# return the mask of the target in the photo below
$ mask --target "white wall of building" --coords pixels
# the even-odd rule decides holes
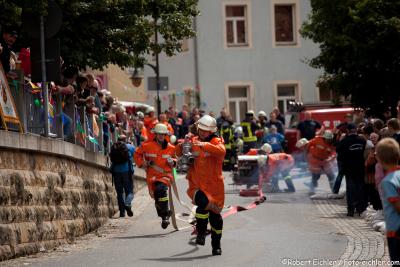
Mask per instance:
[[[202,108],[208,111],[212,110],[217,113],[224,106],[228,105],[228,86],[233,85],[248,85],[250,89],[249,96],[249,109],[270,111],[277,104],[276,93],[276,85],[282,83],[296,83],[298,87],[297,100],[305,102],[317,102],[318,95],[315,83],[321,72],[310,67],[304,62],[305,58],[311,59],[319,53],[317,45],[300,37],[298,30],[310,11],[309,1],[301,0],[199,0],[199,7],[201,14],[197,19],[198,65],[198,74]],[[161,76],[168,76],[170,92],[162,93],[163,95],[174,92],[178,93],[177,100],[177,108],[183,104],[184,97],[180,96],[185,88],[196,88],[195,79],[194,41],[190,40],[189,51],[171,58],[161,57],[160,62]],[[225,9],[226,5],[246,5],[247,46],[235,47],[227,47],[226,36]],[[292,45],[279,46],[274,41],[274,5],[293,5],[296,29],[296,44]],[[153,76],[151,69],[146,69],[145,76]],[[168,103],[162,100],[162,109],[168,108]]]

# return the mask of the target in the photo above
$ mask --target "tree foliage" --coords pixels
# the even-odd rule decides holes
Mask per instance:
[[[56,37],[60,39],[61,45],[61,55],[66,63],[77,66],[82,69],[89,67],[96,69],[100,69],[110,63],[125,67],[131,66],[142,67],[147,54],[165,52],[170,57],[181,50],[181,40],[192,37],[196,34],[192,29],[193,18],[198,15],[197,0],[76,0],[56,0],[63,12],[63,25]],[[14,24],[21,25],[21,13],[22,9],[28,9],[38,14],[46,14],[47,0],[0,0],[0,8],[8,12],[1,12],[0,25]],[[157,46],[154,42],[154,34],[156,27],[162,40]]]
[[[312,67],[324,69],[324,73],[319,82],[319,86],[325,86],[346,96],[350,96],[353,106],[369,109],[372,113],[379,114],[385,109],[395,107],[400,95],[400,1],[386,0],[337,0],[333,1],[319,0],[311,0],[312,11],[308,19],[303,25],[301,32],[304,38],[308,38],[319,44],[321,50],[319,55],[308,62]]]

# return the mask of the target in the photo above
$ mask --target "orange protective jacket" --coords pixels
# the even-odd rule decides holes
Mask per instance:
[[[144,143],[145,142],[149,140],[148,133],[148,129],[147,131],[146,127],[143,127],[141,130],[141,135],[144,139]]]
[[[154,192],[154,182],[158,181],[170,186],[171,182],[174,178],[172,174],[172,169],[167,162],[167,158],[173,158],[175,155],[175,147],[169,143],[164,150],[156,141],[150,141],[143,144],[135,150],[134,159],[137,166],[141,167],[145,161],[149,162],[152,161],[154,165],[147,168],[146,173],[146,178],[149,190],[149,191]]]
[[[222,139],[216,136],[211,139],[211,142],[203,142],[203,146],[193,146],[192,152],[195,156],[194,164],[191,166],[188,172],[187,177],[189,183],[189,187],[187,191],[188,196],[194,201],[195,193],[199,190],[205,193],[210,203],[216,205],[222,209],[224,205],[224,200],[225,196],[224,189],[224,179],[222,173],[222,166],[226,151],[225,146]],[[177,156],[182,156],[182,149],[180,145],[178,145],[176,151]],[[192,141],[196,140],[201,141],[195,136]]]
[[[144,126],[148,129],[150,130],[151,129],[158,123],[158,119],[154,117],[150,117],[146,116],[144,119]]]
[[[332,145],[326,142],[324,138],[320,136],[318,136],[309,141],[307,148],[308,156],[307,154],[309,168],[312,173],[320,173],[323,171],[329,172],[333,170],[333,165],[331,159],[333,159],[336,153],[335,147]]]
[[[268,154],[268,168],[267,177],[269,177],[273,176],[276,172],[284,171],[292,168],[294,164],[294,160],[292,156],[288,154],[284,153],[276,153],[272,154]]]
[[[318,136],[314,138],[308,143],[307,149],[308,151],[308,155],[313,157],[319,160],[325,160],[332,156],[336,153],[335,147],[332,145],[326,142],[323,137],[319,136]]]

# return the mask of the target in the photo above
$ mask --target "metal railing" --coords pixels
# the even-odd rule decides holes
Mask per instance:
[[[107,155],[110,150],[112,143],[116,141],[116,135],[111,132],[108,123],[103,116],[97,116],[87,113],[85,106],[78,106],[74,103],[72,95],[68,96],[63,96],[58,92],[53,92],[49,98],[49,120],[50,130],[49,137],[56,138],[79,145],[90,151]],[[25,83],[21,72],[19,74],[19,79],[9,82],[10,88],[15,104],[24,132],[39,135],[44,135],[44,118],[43,95],[39,86],[29,83]],[[18,126],[8,128],[12,130],[18,131]]]

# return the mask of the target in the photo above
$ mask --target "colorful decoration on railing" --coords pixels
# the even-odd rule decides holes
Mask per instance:
[[[41,101],[39,99],[35,99],[34,101],[34,105],[37,107],[40,107],[41,105]]]
[[[87,135],[88,139],[91,143],[98,145],[96,146],[99,146],[99,144],[97,140],[94,136],[92,129],[90,128],[89,121],[87,114],[85,114],[86,123],[87,129],[86,127],[87,131]]]
[[[96,118],[96,115],[94,114],[92,114],[93,128],[93,132],[96,137],[99,137],[99,131],[100,133]]]
[[[41,85],[35,84],[31,82],[28,82],[29,86],[30,84],[31,89],[31,93],[33,94],[37,94],[41,93]]]
[[[82,126],[80,117],[79,112],[78,113],[76,108],[75,107],[76,121],[76,126],[77,132],[75,134],[76,139],[84,146],[85,144],[86,135],[85,131]]]

